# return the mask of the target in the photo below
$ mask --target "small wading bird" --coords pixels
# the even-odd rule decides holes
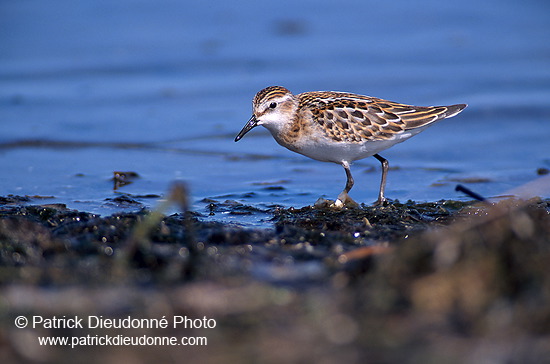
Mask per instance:
[[[386,200],[384,193],[389,165],[378,153],[417,134],[438,121],[454,116],[461,112],[467,105],[459,104],[448,106],[430,106],[426,107],[406,105],[368,96],[349,93],[328,91],[308,92],[294,95],[286,88],[279,86],[270,86],[258,92],[253,99],[253,115],[236,137],[234,141],[238,141],[255,126],[261,125],[268,129],[277,142],[288,149],[319,161],[332,162],[342,165],[348,178],[344,189],[336,201],[336,205],[355,204],[348,194],[354,183],[350,170],[350,165],[353,161],[372,156],[382,163],[382,174],[378,197],[374,205],[382,205]]]

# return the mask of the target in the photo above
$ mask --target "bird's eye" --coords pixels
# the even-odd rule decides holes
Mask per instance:
[[[276,102],[273,102],[268,106],[272,109],[276,108],[277,104]]]

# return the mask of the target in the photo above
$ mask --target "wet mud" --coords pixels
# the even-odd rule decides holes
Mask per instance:
[[[187,360],[206,362],[297,362],[440,362],[453,363],[498,361],[539,362],[550,355],[550,200],[535,199],[527,201],[507,199],[494,203],[443,201],[431,203],[393,202],[386,206],[339,209],[307,206],[299,209],[274,207],[265,212],[239,204],[211,202],[208,213],[268,214],[274,227],[261,229],[204,220],[206,216],[190,210],[181,202],[182,212],[168,216],[157,210],[103,216],[68,209],[62,205],[33,204],[37,199],[15,196],[0,197],[0,266],[1,314],[5,347],[1,355],[5,360],[39,362],[111,362],[130,359],[136,362],[168,361],[184,354]],[[152,346],[134,347],[98,347],[75,350],[67,347],[36,347],[36,337],[11,325],[16,315],[104,315],[110,317],[126,317],[130,313],[137,318],[182,315],[216,318],[216,329],[196,332],[209,336],[208,349]],[[162,335],[182,335],[176,329],[162,331]],[[42,335],[58,335],[56,329],[42,331]],[[83,335],[90,332],[74,330],[67,335]]]

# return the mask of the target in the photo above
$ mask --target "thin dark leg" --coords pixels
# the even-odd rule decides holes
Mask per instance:
[[[347,176],[347,180],[346,185],[344,189],[344,192],[347,193],[350,191],[354,184],[354,182],[353,178],[351,174],[350,168],[348,163],[342,163],[342,165],[345,170],[346,176]]]
[[[386,200],[385,196],[384,195],[386,183],[387,175],[389,169],[389,165],[388,161],[384,158],[377,154],[372,155],[379,161],[381,162],[382,168],[382,175],[379,192],[379,195],[375,205],[382,205]]]
[[[340,193],[336,202],[340,201],[341,204],[347,207],[356,207],[359,205],[349,197],[348,193],[354,185],[354,181],[351,173],[349,163],[343,160],[342,165],[346,173],[347,181],[344,190]]]

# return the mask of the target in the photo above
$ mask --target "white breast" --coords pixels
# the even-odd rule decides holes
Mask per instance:
[[[350,162],[372,156],[388,148],[409,138],[415,134],[407,132],[397,135],[393,138],[388,140],[372,141],[368,141],[361,143],[356,143],[336,142],[327,138],[306,138],[302,139],[297,143],[290,145],[280,144],[293,151],[319,161],[332,162],[340,164],[344,161]]]

